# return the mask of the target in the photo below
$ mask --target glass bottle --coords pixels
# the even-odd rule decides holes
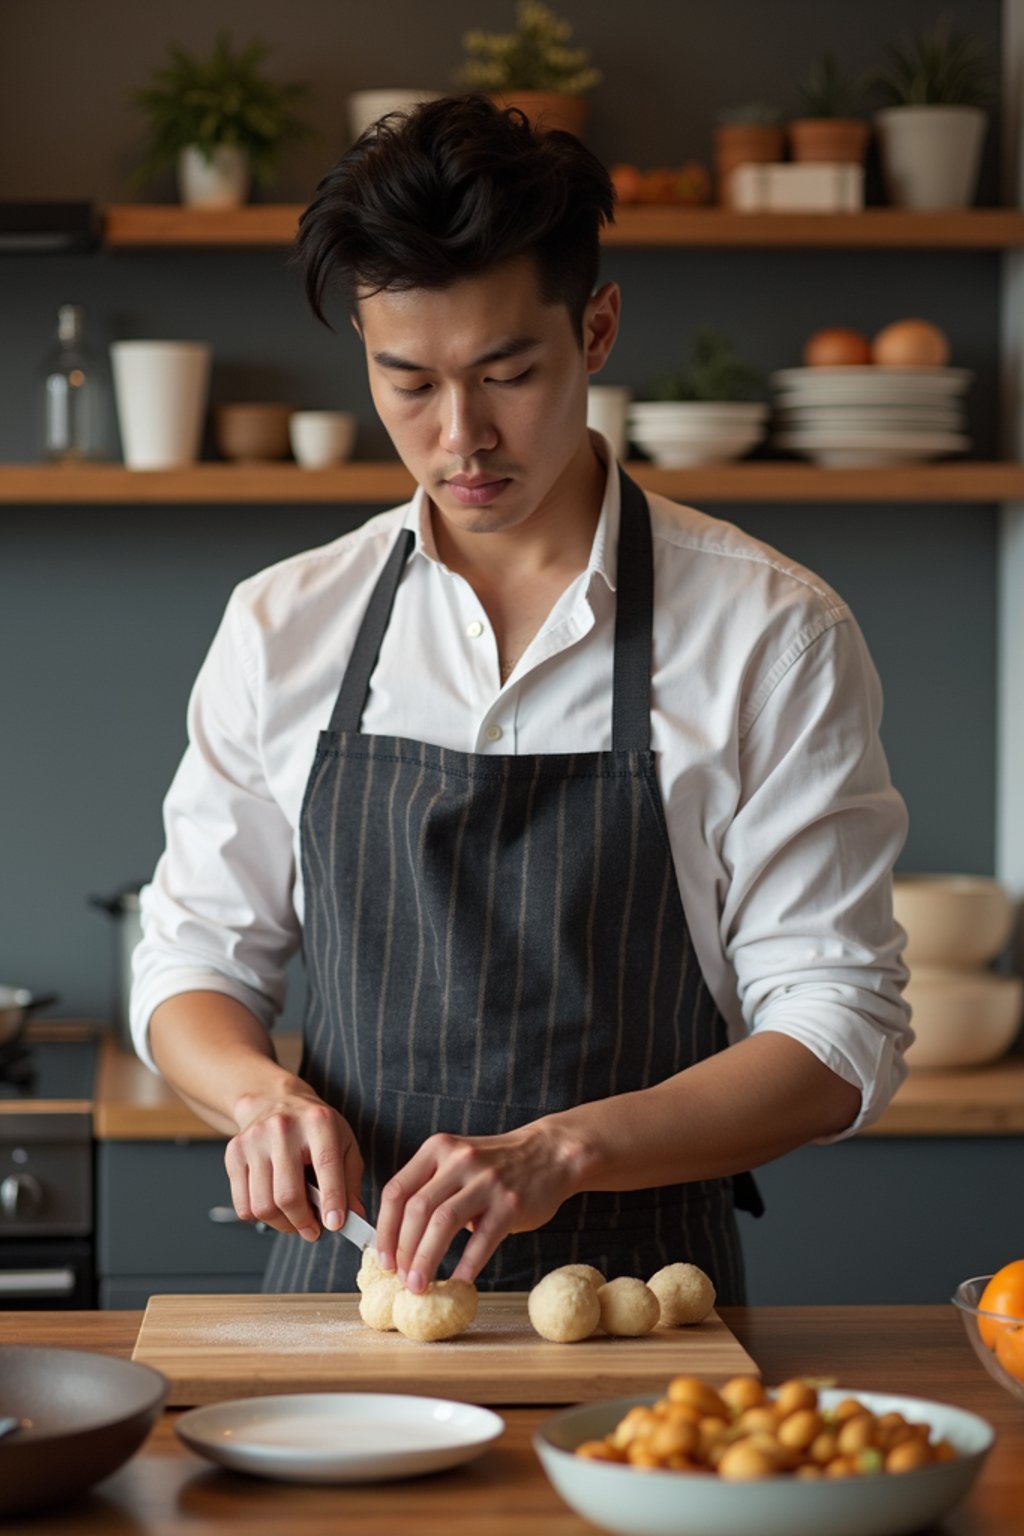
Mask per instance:
[[[99,390],[98,361],[84,340],[84,311],[79,305],[65,304],[59,307],[56,344],[46,358],[43,369],[43,455],[46,460],[57,463],[77,463],[97,457],[99,425]]]

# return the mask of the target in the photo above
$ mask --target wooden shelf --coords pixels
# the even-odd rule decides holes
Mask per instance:
[[[949,249],[1001,250],[1024,246],[1024,210],[1012,208],[980,208],[942,212],[915,212],[892,208],[873,208],[851,214],[746,214],[713,207],[626,206],[619,208],[615,225],[605,231],[604,240],[608,246],[718,248]],[[103,212],[104,244],[111,249],[158,247],[278,247],[292,244],[303,204],[254,204],[231,210],[203,210],[172,204],[114,204]]]
[[[399,462],[353,462],[328,470],[304,470],[290,463],[236,465],[206,461],[184,470],[131,471],[116,463],[77,468],[36,465],[0,465],[0,504],[63,504],[184,503],[248,504],[261,503],[394,505],[411,497],[414,480]],[[685,470],[662,469],[643,462],[630,463],[627,470],[643,488],[678,501],[696,503],[947,503],[989,504],[1024,500],[1024,463],[964,461],[847,470],[827,469],[800,462],[763,460]]]

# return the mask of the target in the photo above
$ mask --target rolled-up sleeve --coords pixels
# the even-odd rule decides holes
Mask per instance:
[[[861,1112],[842,1136],[849,1136],[879,1116],[906,1075],[904,1051],[913,1038],[902,990],[908,974],[900,958],[905,936],[892,917],[892,869],[907,834],[906,806],[892,784],[879,733],[883,701],[878,678],[857,624],[847,615],[799,641],[760,699],[740,741],[740,801],[721,849],[730,876],[720,917],[722,946],[734,969],[743,1017],[749,1031],[777,1030],[798,1039],[837,1074],[861,1090]]]
[[[286,964],[299,946],[299,924],[293,905],[294,865],[293,828],[268,789],[259,746],[259,676],[242,628],[241,605],[234,594],[194,686],[188,707],[188,744],[164,803],[165,850],[141,898],[142,938],[134,954],[130,1019],[137,1054],[152,1068],[147,1029],[155,1007],[172,996],[195,990],[218,991],[243,1003],[269,1028],[284,1004]]]

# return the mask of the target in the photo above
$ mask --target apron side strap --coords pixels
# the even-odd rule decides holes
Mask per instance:
[[[620,517],[617,562],[617,579],[612,724],[612,750],[647,752],[650,746],[650,708],[653,626],[653,550],[649,507],[644,493],[620,468]]]
[[[405,528],[400,530],[389,557],[378,578],[361,625],[335,703],[328,729],[333,732],[358,731],[369,690],[370,681],[375,668],[401,576],[415,541],[412,529]]]
[[[745,1171],[732,1176],[733,1194],[734,1205],[736,1209],[744,1211],[756,1218],[760,1218],[765,1212],[765,1204],[759,1188],[751,1172]]]

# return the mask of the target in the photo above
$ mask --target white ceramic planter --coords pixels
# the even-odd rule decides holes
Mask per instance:
[[[207,399],[212,349],[207,342],[121,341],[111,345],[112,367],[124,462],[130,469],[151,470],[175,468],[193,463],[197,458]]]
[[[408,111],[421,102],[440,99],[442,93],[425,89],[396,89],[361,90],[349,96],[347,103],[350,131],[354,142],[379,118],[392,111]]]
[[[249,158],[245,150],[233,145],[221,145],[214,149],[212,162],[208,162],[199,148],[193,145],[181,150],[178,157],[177,170],[179,193],[182,203],[189,206],[212,208],[228,208],[244,205],[248,198],[250,178]]]
[[[987,118],[984,110],[963,106],[901,106],[880,111],[874,115],[888,200],[895,206],[922,211],[969,207],[974,201]]]

